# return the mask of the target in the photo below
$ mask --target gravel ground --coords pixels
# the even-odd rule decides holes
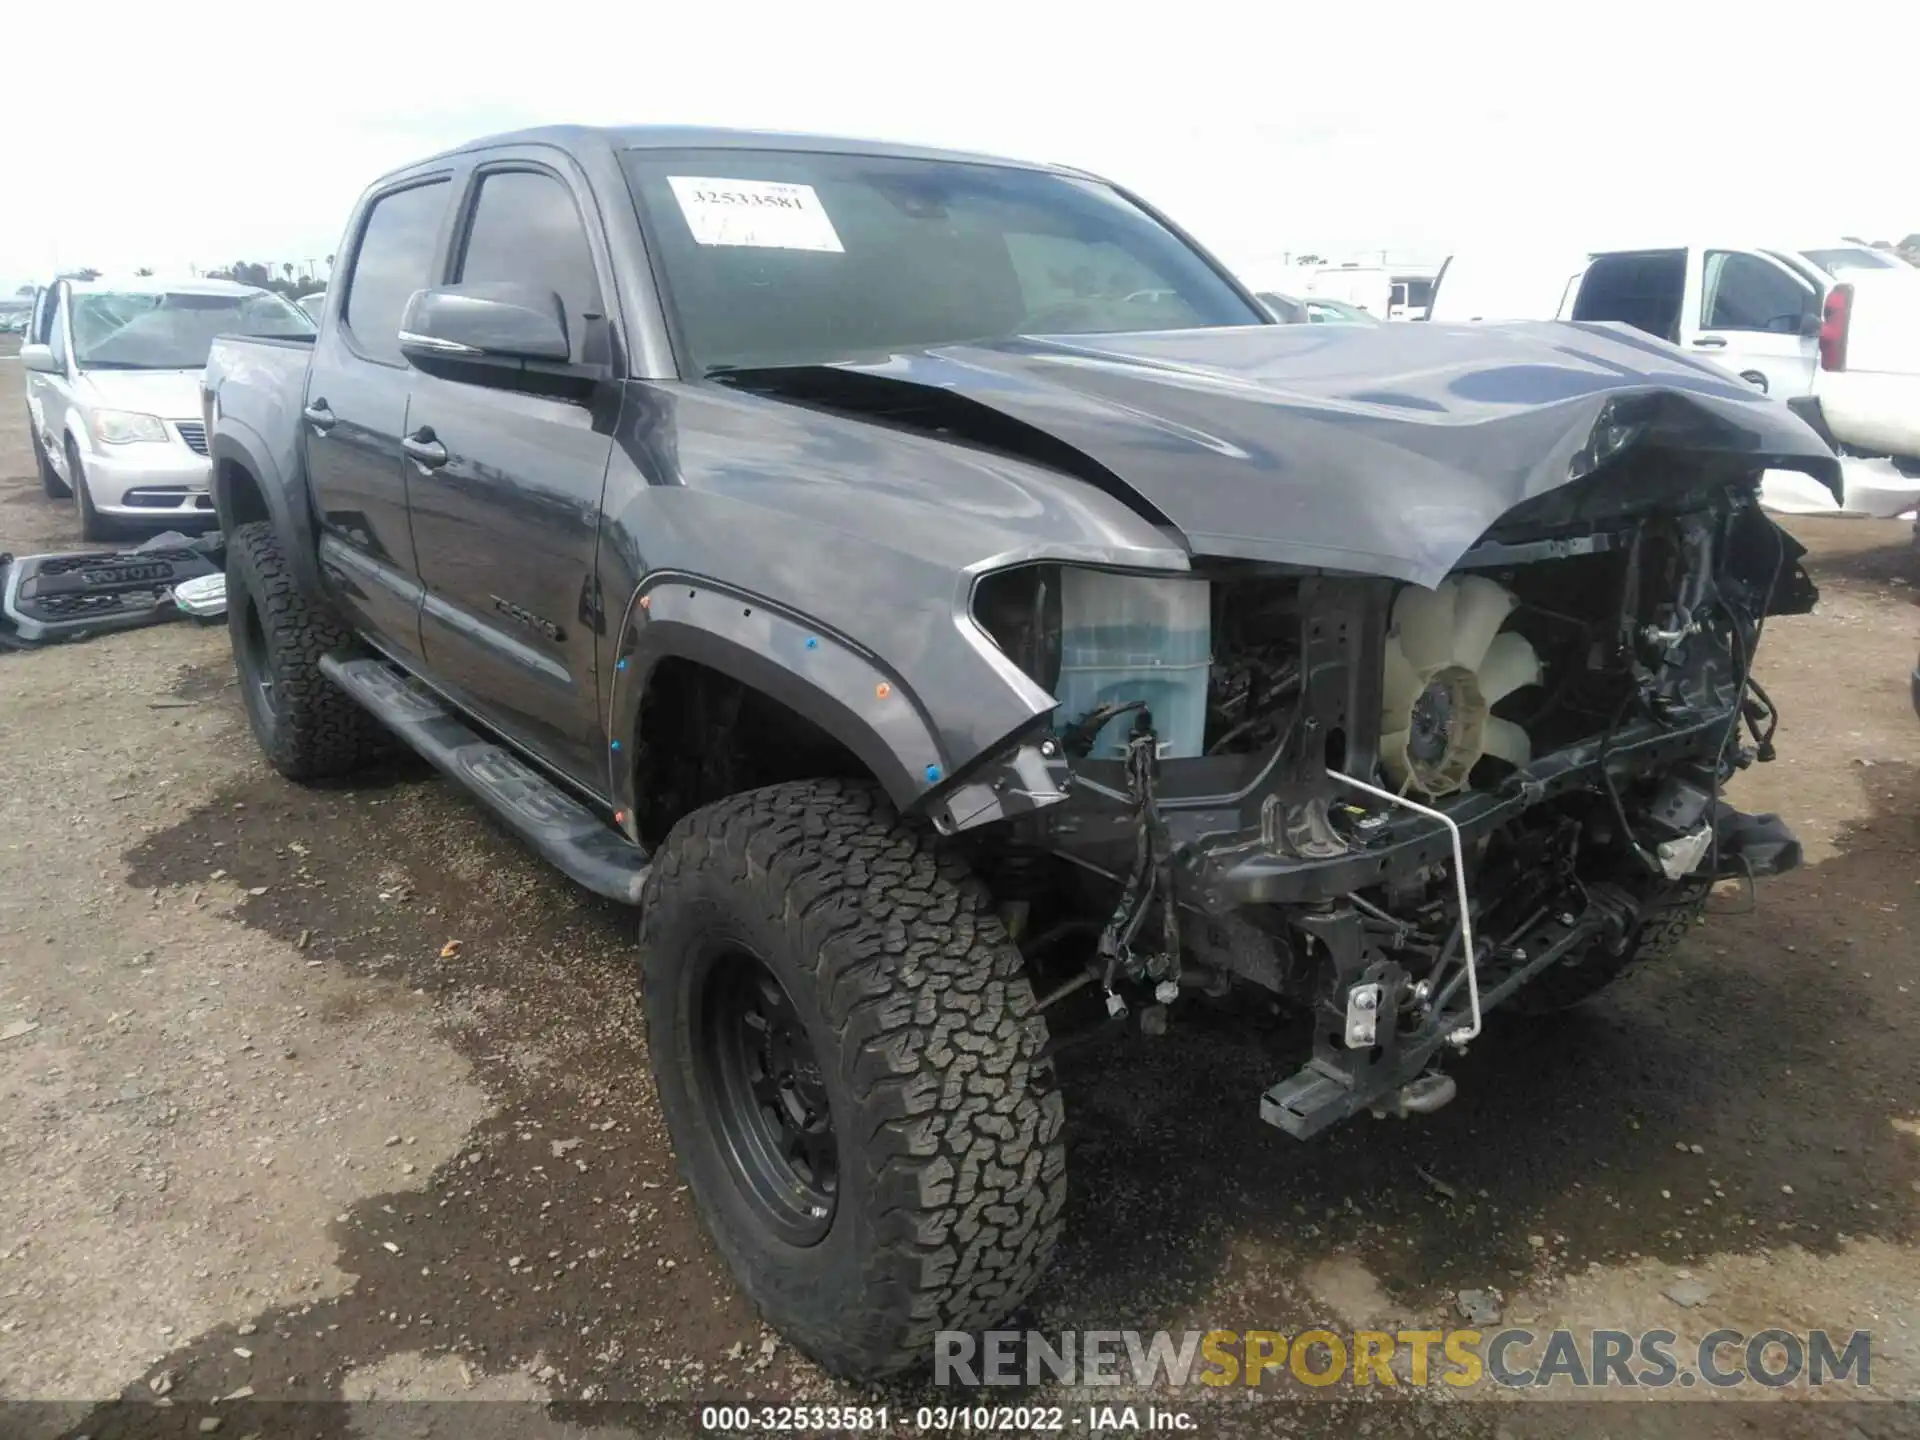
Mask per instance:
[[[689,1410],[608,1413],[579,1403],[735,1399],[912,1405],[941,1397],[913,1382],[870,1391],[831,1382],[762,1328],[705,1243],[674,1169],[649,1080],[631,963],[632,917],[553,876],[432,773],[408,762],[341,788],[298,789],[267,772],[246,732],[223,629],[182,624],[0,659],[0,1396],[62,1404],[0,1412],[0,1431],[101,1436],[240,1413],[252,1401],[364,1401],[298,1412],[305,1434],[383,1433],[381,1400],[459,1397],[554,1402],[467,1410],[454,1434],[488,1433],[478,1415],[517,1416],[503,1434],[661,1433],[691,1425]],[[1770,625],[1758,672],[1783,709],[1778,762],[1738,777],[1737,803],[1784,812],[1808,845],[1809,867],[1750,896],[1728,889],[1671,965],[1636,973],[1583,1012],[1548,1023],[1499,1022],[1459,1065],[1460,1099],[1424,1122],[1355,1122],[1306,1147],[1259,1123],[1255,1100],[1277,1074],[1262,1021],[1201,1013],[1169,1035],[1072,1052],[1064,1062],[1073,1192],[1065,1251],[1023,1320],[1039,1328],[1413,1328],[1451,1324],[1458,1291],[1494,1291],[1503,1320],[1530,1327],[1873,1331],[1872,1397],[1920,1401],[1920,944],[1920,732],[1905,689],[1916,650],[1914,549],[1905,523],[1796,520],[1825,593],[1818,613]],[[1566,1433],[1590,1427],[1594,1407],[1475,1402],[1480,1390],[1413,1405],[1308,1402],[1102,1392],[1101,1403],[1156,1401],[1200,1414],[1201,1433]],[[75,543],[72,509],[39,494],[17,401],[0,411],[0,549],[28,552]],[[1911,1406],[1684,1405],[1688,1433],[1907,1433]],[[433,1411],[408,1411],[405,1433],[436,1433]],[[0,392],[18,395],[18,361],[0,358]],[[1079,1406],[1090,1396],[1038,1391],[1023,1400]],[[116,1395],[169,1403],[96,1411]]]

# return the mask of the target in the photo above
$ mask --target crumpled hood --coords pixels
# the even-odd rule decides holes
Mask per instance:
[[[1734,470],[1797,469],[1838,486],[1838,460],[1788,408],[1726,373],[1624,326],[1550,323],[1477,325],[1277,326],[1075,337],[1033,337],[986,345],[945,347],[831,369],[965,397],[1070,447],[1181,530],[1195,553],[1371,573],[1433,586],[1495,522],[1522,503],[1593,475],[1592,488],[1603,495],[1609,471],[1593,474],[1610,456],[1635,446],[1732,458]]]
[[[147,371],[100,369],[83,372],[84,380],[93,392],[99,407],[147,414],[170,420],[196,420],[201,417],[200,372],[191,370],[169,371]]]

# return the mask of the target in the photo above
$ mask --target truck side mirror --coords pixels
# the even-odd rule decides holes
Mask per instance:
[[[446,378],[513,388],[543,388],[542,378],[564,378],[571,371],[572,352],[563,302],[555,292],[512,282],[444,286],[415,292],[405,310],[398,337],[401,354],[420,370]]]
[[[19,353],[22,366],[27,371],[52,375],[64,375],[64,368],[54,356],[50,347],[44,344],[29,344],[23,346]]]

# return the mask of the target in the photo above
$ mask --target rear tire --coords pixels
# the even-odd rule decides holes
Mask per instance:
[[[66,447],[71,493],[75,501],[82,539],[93,541],[104,541],[118,537],[117,527],[97,510],[92,499],[86,480],[82,462],[75,443],[69,437]]]
[[[46,496],[53,499],[67,499],[71,494],[70,486],[58,475],[53,466],[36,427],[31,432],[33,453],[40,481]]]
[[[228,538],[226,549],[229,630],[245,706],[253,732],[272,767],[291,780],[305,781],[343,775],[363,767],[388,749],[384,732],[373,717],[327,679],[318,666],[322,656],[360,654],[354,635],[320,604],[296,585],[270,523],[255,522],[238,526]]]
[[[642,901],[640,955],[652,1067],[682,1172],[713,1241],[764,1318],[831,1373],[865,1379],[927,1362],[937,1331],[991,1326],[1023,1302],[1052,1258],[1065,1198],[1063,1108],[1046,1051],[1047,1031],[1021,960],[979,878],[868,785],[827,780],[784,784],[731,797],[681,819],[654,858]]]

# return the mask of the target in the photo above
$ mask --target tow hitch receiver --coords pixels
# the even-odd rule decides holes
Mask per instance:
[[[1433,995],[1398,965],[1370,954],[1364,946],[1359,918],[1351,911],[1335,911],[1294,921],[1333,959],[1334,988],[1316,1007],[1314,1054],[1307,1064],[1263,1093],[1260,1105],[1261,1118],[1297,1138],[1307,1139],[1339,1121],[1363,1112],[1401,1116],[1431,1113],[1455,1097],[1455,1081],[1434,1068],[1435,1058],[1458,1037],[1464,1016],[1443,994]],[[1512,968],[1480,996],[1482,1009],[1493,1009],[1535,975],[1593,941],[1614,941],[1630,932],[1638,913],[1628,900],[1598,885],[1591,888],[1585,913],[1543,914],[1502,951]]]

